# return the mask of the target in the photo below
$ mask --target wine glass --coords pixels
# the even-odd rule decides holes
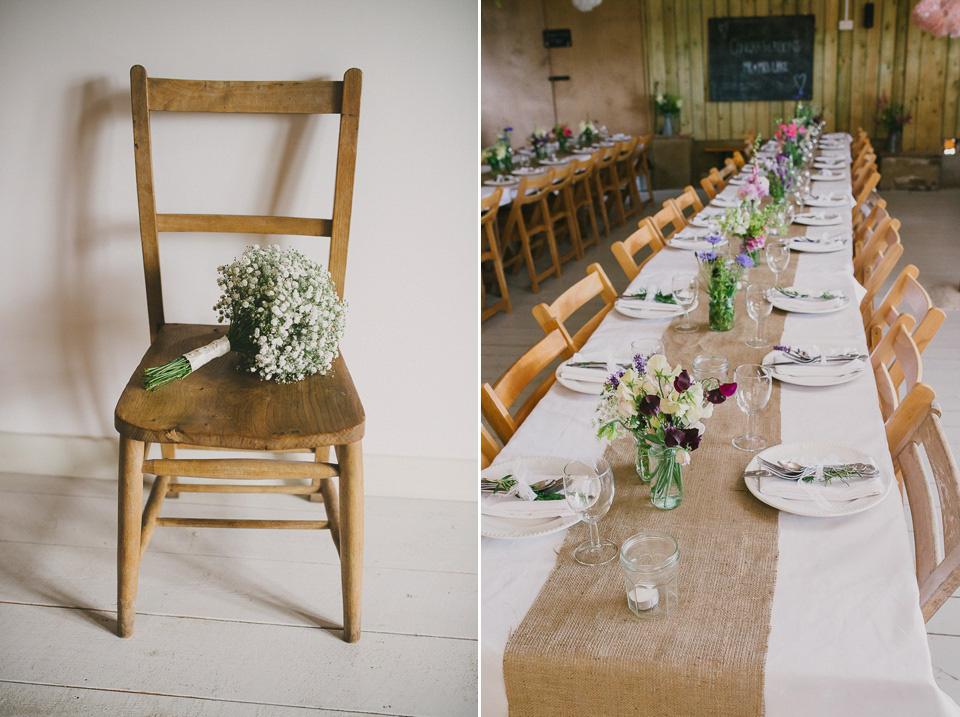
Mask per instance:
[[[771,287],[763,284],[752,284],[747,287],[746,298],[746,303],[749,316],[756,321],[756,337],[745,342],[747,346],[754,348],[765,348],[771,343],[762,338],[761,330],[762,320],[772,312],[772,304],[770,300]]]
[[[767,241],[765,247],[765,253],[768,266],[775,275],[775,286],[779,286],[779,276],[789,265],[790,257],[789,240],[781,238],[772,238]]]
[[[601,540],[597,523],[608,511],[612,503],[614,495],[614,485],[612,473],[609,463],[601,458],[582,458],[569,462],[564,468],[563,480],[565,497],[568,504],[589,527],[589,539],[575,548],[573,556],[576,561],[584,565],[602,565],[616,558],[619,552],[619,545],[607,540]]]
[[[653,355],[658,354],[665,355],[665,349],[663,341],[659,338],[651,338],[638,339],[631,342],[632,356],[642,355],[646,361]]]
[[[698,325],[689,320],[689,309],[697,299],[698,287],[698,278],[696,274],[678,274],[673,277],[672,285],[673,297],[676,303],[683,310],[684,316],[683,321],[675,326],[675,330],[679,332],[690,332],[698,330]]]
[[[755,417],[766,405],[770,398],[772,387],[772,377],[768,368],[758,364],[747,364],[736,367],[734,374],[734,379],[737,385],[736,398],[739,406],[747,415],[747,426],[745,434],[735,437],[732,441],[733,445],[738,449],[752,452],[761,450],[767,447],[768,441],[761,436],[756,434]]]

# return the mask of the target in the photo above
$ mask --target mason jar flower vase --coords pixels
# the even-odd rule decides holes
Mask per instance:
[[[719,291],[710,294],[708,317],[710,330],[717,332],[725,332],[733,329],[735,322],[735,290],[728,292]]]
[[[650,499],[654,507],[664,510],[670,510],[679,506],[683,499],[683,465],[677,462],[677,448],[660,445],[650,445],[648,452],[648,460],[651,483]]]
[[[635,466],[638,477],[642,483],[648,483],[651,479],[649,464],[649,450],[651,446],[645,438],[641,435],[634,434],[635,446]]]

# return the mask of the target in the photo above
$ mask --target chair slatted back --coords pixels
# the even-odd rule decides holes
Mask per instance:
[[[575,353],[560,329],[555,329],[522,355],[493,385],[484,382],[481,388],[481,409],[484,417],[504,444],[509,441],[517,429],[557,379],[552,371],[527,399],[516,413],[511,416],[510,409],[525,388],[553,361],[560,357],[569,358]]]
[[[918,422],[904,446],[894,458],[901,472],[909,500],[916,555],[916,571],[920,595],[921,610],[926,623],[960,586],[960,472],[942,427],[939,408],[931,406]],[[942,550],[937,541],[935,525],[938,521],[941,527],[943,539]],[[930,487],[931,482],[935,486],[939,504],[938,516]]]
[[[131,89],[139,215],[149,318],[152,341],[165,322],[160,271],[158,232],[213,232],[304,235],[330,237],[328,268],[339,295],[343,297],[351,215],[362,75],[359,69],[347,70],[342,81],[301,81],[279,82],[209,81],[150,78],[143,66],[131,67]],[[330,219],[297,218],[293,217],[194,214],[157,214],[153,179],[150,113],[154,111],[293,114],[338,114],[340,122],[332,214]]]
[[[663,205],[663,208],[650,217],[646,217],[643,222],[649,224],[658,234],[665,244],[675,234],[686,226],[687,223],[682,212],[673,200],[666,200]]]
[[[630,282],[638,275],[640,271],[664,246],[663,240],[656,229],[646,222],[642,222],[638,230],[622,241],[614,242],[611,247],[613,254]],[[638,264],[635,259],[636,254],[645,247],[651,248],[651,254]]]
[[[728,158],[725,162],[724,167],[719,172],[719,174],[724,183],[728,183],[730,178],[738,172],[738,169],[732,159]]]
[[[501,449],[492,434],[481,424],[480,429],[481,459],[481,469],[486,468],[495,460]]]
[[[914,318],[908,314],[901,314],[890,329],[870,355],[870,359],[876,381],[882,415],[885,421],[890,418],[900,403],[900,387],[891,375],[889,367],[893,362],[899,364],[904,380],[907,394],[922,378],[922,362],[919,349],[910,334],[914,324]]]
[[[886,209],[886,201],[879,197],[868,214],[864,216],[862,212],[857,212],[856,215],[864,218],[855,228],[853,236],[854,260],[858,259],[864,247],[869,241],[880,222],[885,219],[889,220],[890,216]]]
[[[555,329],[560,330],[568,342],[577,350],[581,349],[603,319],[613,307],[618,294],[599,263],[594,263],[587,267],[587,275],[565,291],[551,304],[541,303],[533,308],[533,315],[546,335]],[[570,316],[592,299],[599,296],[605,304],[598,312],[587,320],[584,324],[572,337],[565,324]]]
[[[574,215],[580,237],[581,248],[600,243],[600,238],[594,206],[593,193],[591,189],[591,182],[596,164],[596,158],[592,156],[584,160],[571,160],[570,165],[573,169],[573,176],[571,182],[571,189]],[[592,234],[587,237],[580,228],[579,217],[581,209],[585,209]]]
[[[892,247],[900,242],[899,230],[901,221],[890,217],[880,221],[854,263],[854,276],[864,287],[870,282],[873,273],[877,271],[887,251]]]
[[[704,190],[710,200],[714,199],[722,188],[720,185],[723,183],[715,169],[711,169],[710,174],[700,180],[701,186]]]
[[[498,301],[489,307],[485,306],[485,286],[481,277],[481,290],[482,304],[481,321],[485,320],[501,309],[510,314],[512,310],[502,262],[497,234],[497,219],[502,193],[502,189],[498,187],[490,196],[481,199],[481,228],[482,236],[480,262],[488,261],[492,262],[501,297]]]
[[[857,213],[862,211],[861,207],[868,197],[878,184],[881,178],[879,173],[873,170],[865,180],[860,189],[854,191],[855,205],[852,210],[852,216],[855,217]]]
[[[737,170],[741,170],[746,163],[746,161],[742,153],[738,150],[735,150],[731,158]]]
[[[684,192],[673,200],[684,219],[688,223],[690,219],[703,210],[703,204],[695,189],[690,184],[684,188]],[[691,208],[693,210],[688,212]]]

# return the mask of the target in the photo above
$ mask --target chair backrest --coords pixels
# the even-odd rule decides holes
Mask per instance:
[[[739,150],[735,150],[731,158],[733,161],[735,166],[739,171],[747,163],[743,155]]]
[[[901,223],[898,219],[888,218],[880,221],[854,263],[854,277],[865,287],[870,281],[872,275],[881,264],[885,254],[892,246],[900,242],[899,228]]]
[[[756,134],[748,133],[743,135],[744,144],[743,147],[743,152],[745,156],[749,158],[752,157],[754,145],[756,138]]]
[[[581,349],[605,316],[610,312],[617,298],[617,292],[599,263],[594,263],[587,267],[587,275],[562,293],[552,304],[541,303],[533,308],[533,316],[546,335],[557,328],[561,331],[569,343],[577,350]],[[584,324],[572,337],[565,324],[569,317],[593,298],[600,296],[605,305],[594,315],[587,320]]]
[[[868,346],[871,350],[879,344],[884,334],[884,330],[894,325],[899,316],[906,314],[912,316],[914,323],[912,336],[921,354],[942,325],[946,317],[945,312],[934,305],[927,291],[917,279],[919,271],[915,265],[908,265],[901,272],[875,312],[865,325],[868,342]],[[895,384],[899,386],[903,375],[892,375]]]
[[[553,174],[551,192],[562,192],[568,188],[571,184],[574,176],[575,169],[569,162],[567,165],[556,167],[551,170]]]
[[[704,209],[701,200],[695,189],[691,185],[687,185],[684,189],[683,193],[674,199],[677,208],[683,216],[686,222]]]
[[[857,259],[878,225],[884,219],[889,219],[890,217],[886,209],[886,201],[881,198],[877,198],[877,201],[873,205],[868,214],[864,216],[862,212],[858,212],[856,216],[864,217],[860,223],[855,225],[853,237],[854,259]]]
[[[643,266],[659,251],[664,247],[662,238],[657,230],[648,223],[641,222],[638,230],[634,232],[623,241],[614,242],[611,247],[613,253],[628,279],[632,281],[639,273]],[[634,257],[641,249],[649,246],[651,254],[638,264]]]
[[[480,428],[481,462],[481,469],[485,468],[492,464],[499,453],[501,449],[496,440],[485,427],[481,423]]]
[[[342,81],[300,81],[278,82],[210,81],[151,78],[142,66],[135,65],[131,70],[131,91],[139,217],[149,318],[152,341],[165,322],[163,306],[158,239],[159,232],[218,232],[319,236],[331,238],[328,267],[339,296],[343,296],[352,205],[362,76],[359,69],[347,69]],[[339,138],[331,219],[298,218],[294,217],[196,214],[158,214],[154,197],[150,113],[156,111],[300,114],[332,114],[340,116]]]
[[[592,156],[587,159],[582,160],[572,159],[569,164],[573,170],[573,175],[572,184],[576,185],[588,180],[593,174],[596,163],[596,158]]]
[[[682,212],[673,200],[668,200],[664,202],[663,208],[653,215],[642,220],[641,224],[645,222],[651,226],[657,233],[664,243],[679,231],[685,227],[687,223]]]
[[[888,248],[874,270],[864,287],[866,292],[860,303],[861,318],[864,322],[875,312],[875,299],[886,278],[890,275],[903,254],[903,245],[898,241]]]
[[[575,352],[559,329],[555,329],[522,355],[493,385],[484,382],[481,388],[481,408],[483,415],[499,438],[506,444],[539,401],[556,380],[555,374],[550,372],[545,379],[532,393],[515,414],[510,415],[510,408],[524,390],[551,362],[560,357],[570,358]]]
[[[636,149],[640,141],[640,136],[635,136],[631,139],[626,141],[618,142],[617,147],[618,151],[617,158],[617,163],[625,163],[632,160]]]
[[[545,195],[554,190],[552,186],[555,174],[555,169],[548,169],[545,174],[532,176],[524,176],[519,182],[517,190],[517,195],[512,202],[511,212],[519,212],[520,207],[540,201],[544,199]]]
[[[497,187],[493,193],[488,196],[481,199],[481,214],[480,221],[483,234],[487,241],[490,248],[486,252],[481,248],[481,261],[487,259],[492,258],[492,250],[496,248],[497,244],[495,229],[497,216],[500,204],[500,200],[502,195],[502,189]]]
[[[715,169],[711,169],[710,174],[700,180],[701,186],[707,195],[708,199],[714,199],[719,192],[721,188],[722,181]]]
[[[861,211],[860,207],[866,200],[869,195],[879,183],[881,176],[875,171],[871,171],[858,190],[854,192],[856,202],[852,211],[854,216],[857,212]]]
[[[919,350],[911,335],[915,319],[907,314],[901,314],[893,325],[870,355],[870,359],[876,381],[882,415],[885,420],[889,419],[900,404],[900,387],[895,382],[890,374],[889,365],[894,362],[898,363],[904,378],[905,392],[909,393],[922,379],[922,362]]]
[[[725,162],[724,167],[718,171],[721,178],[726,184],[729,180],[729,178],[737,173],[738,169],[733,160],[728,158]]]
[[[925,622],[931,618],[960,585],[960,471],[950,449],[940,421],[940,410],[932,405],[920,418],[901,450],[893,457],[901,472],[909,501],[914,537],[916,559],[915,563],[920,596],[920,605]],[[937,540],[935,524],[939,522],[943,539],[942,549]],[[931,482],[936,488],[939,506],[938,516],[931,490]]]

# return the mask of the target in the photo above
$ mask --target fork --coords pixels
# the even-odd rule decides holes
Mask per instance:
[[[797,481],[806,477],[814,475],[816,471],[816,467],[806,467],[801,471],[788,471],[778,464],[768,461],[759,455],[756,456],[758,463],[775,476],[784,479]]]

